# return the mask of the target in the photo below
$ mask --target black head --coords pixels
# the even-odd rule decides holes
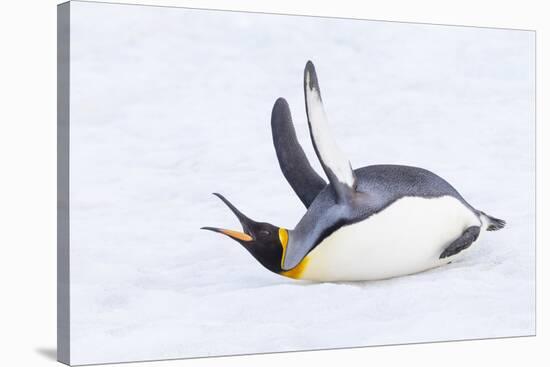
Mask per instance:
[[[213,193],[225,203],[238,218],[243,228],[243,232],[236,231],[211,227],[202,227],[201,229],[209,230],[223,234],[233,239],[238,242],[262,264],[267,269],[278,274],[282,272],[281,263],[284,251],[288,241],[288,233],[286,229],[274,226],[268,223],[253,221],[242,213],[224,197],[221,194]]]

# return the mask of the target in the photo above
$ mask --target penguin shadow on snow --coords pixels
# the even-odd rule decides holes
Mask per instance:
[[[482,232],[500,230],[506,222],[474,208],[444,179],[429,171],[418,167],[395,165],[373,165],[355,169],[339,148],[330,132],[314,64],[308,60],[304,72],[304,96],[308,125],[314,150],[328,179],[328,183],[313,169],[297,139],[288,103],[282,98],[277,99],[272,110],[271,125],[274,147],[282,173],[307,210],[293,230],[250,219],[221,194],[214,193],[236,216],[242,227],[242,231],[210,227],[201,228],[222,234],[238,242],[267,270],[286,277],[312,282],[326,282],[357,285],[356,281],[374,281],[418,273],[452,263],[478,240]],[[451,269],[467,265],[463,263],[445,267]]]

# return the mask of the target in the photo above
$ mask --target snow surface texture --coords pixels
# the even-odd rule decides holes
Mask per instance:
[[[71,70],[71,357],[74,364],[330,348],[524,335],[535,334],[534,143],[534,32],[366,21],[71,2]],[[309,58],[316,64],[328,118],[339,145],[355,167],[383,163],[412,165],[426,168],[449,180],[474,207],[508,221],[506,229],[488,234],[453,264],[415,275],[373,282],[315,284],[283,278],[264,270],[237,242],[198,228],[207,225],[241,229],[234,215],[210,192],[219,191],[250,217],[292,229],[306,211],[280,173],[271,139],[270,112],[277,97],[284,96],[291,106],[299,139],[318,172],[322,172],[309,142],[302,87],[303,67]]]

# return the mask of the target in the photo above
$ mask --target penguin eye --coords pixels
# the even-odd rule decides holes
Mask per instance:
[[[270,234],[270,232],[266,230],[260,230],[259,233],[260,235],[265,236],[269,236]]]

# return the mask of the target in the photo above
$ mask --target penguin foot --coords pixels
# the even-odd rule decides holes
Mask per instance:
[[[466,229],[461,236],[452,242],[441,254],[439,258],[441,259],[455,255],[467,248],[474,242],[476,241],[479,235],[480,231],[480,226],[471,226]]]

